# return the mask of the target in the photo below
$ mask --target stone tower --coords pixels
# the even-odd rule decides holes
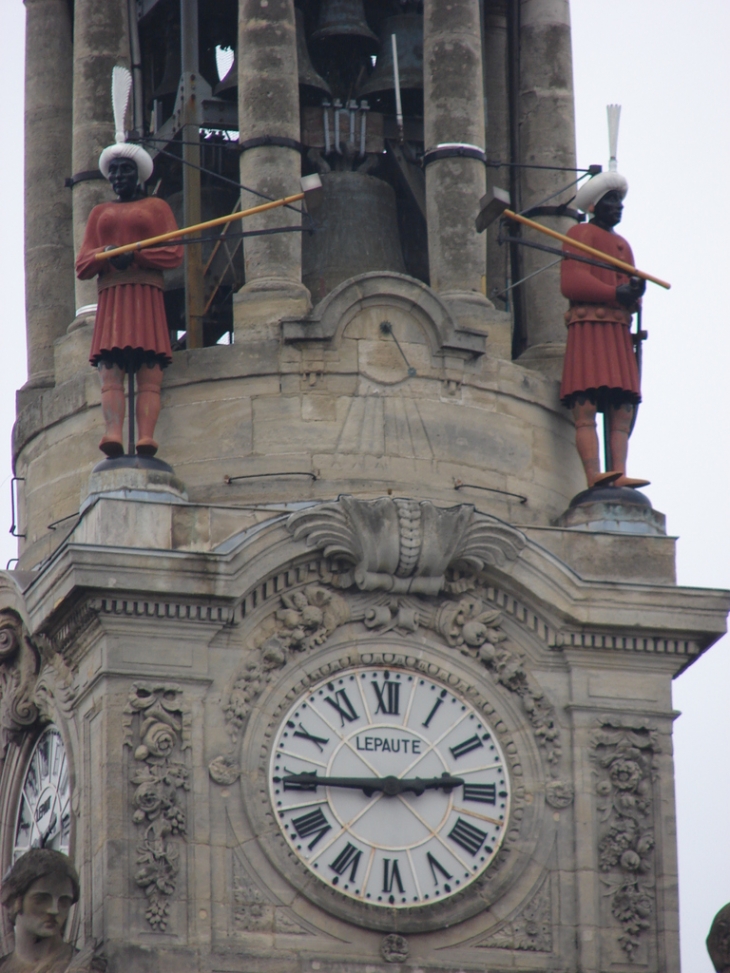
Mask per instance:
[[[557,400],[565,311],[554,270],[514,284],[542,266],[542,256],[474,230],[480,197],[493,185],[510,191],[516,207],[561,230],[571,225],[567,168],[575,166],[568,0],[302,0],[27,0],[26,249],[28,380],[19,391],[14,441],[19,569],[4,575],[0,619],[0,851],[3,869],[33,843],[65,849],[80,869],[82,892],[67,933],[81,946],[96,941],[111,971],[370,973],[374,971],[679,971],[670,680],[725,632],[727,593],[678,587],[663,517],[644,503],[565,510],[584,485],[570,415]],[[129,66],[135,83],[127,130],[155,156],[154,190],[186,224],[298,191],[300,175],[320,172],[324,195],[320,210],[277,209],[186,249],[185,267],[166,279],[165,301],[176,354],[165,376],[159,438],[174,475],[144,468],[96,469],[101,421],[97,378],[87,361],[97,297],[94,282],[75,282],[73,262],[91,207],[112,196],[96,165],[113,134],[108,80],[116,64]]]

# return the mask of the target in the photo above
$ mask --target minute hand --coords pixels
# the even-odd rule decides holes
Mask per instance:
[[[464,780],[445,773],[440,777],[428,778],[408,778],[402,779],[392,776],[381,778],[333,777],[318,777],[316,772],[307,772],[299,774],[290,774],[281,778],[281,782],[284,786],[288,784],[297,789],[306,790],[316,790],[318,786],[340,787],[361,790],[369,797],[378,790],[387,796],[395,796],[408,792],[420,795],[431,789],[443,789],[448,792],[455,788],[464,784]]]

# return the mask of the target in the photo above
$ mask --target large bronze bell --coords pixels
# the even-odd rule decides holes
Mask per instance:
[[[181,40],[179,23],[174,22],[168,26],[167,41],[163,76],[160,82],[153,92],[152,98],[157,101],[164,102],[169,115],[172,110],[179,86],[182,71],[181,56]]]
[[[216,86],[213,91],[214,95],[228,101],[233,101],[237,100],[238,74],[237,58],[234,51],[234,57],[231,65],[225,76]]]
[[[367,98],[373,107],[389,113],[395,112],[395,87],[391,36],[395,33],[397,41],[399,76],[403,110],[405,114],[422,114],[423,104],[423,19],[421,15],[411,13],[398,15],[386,19],[382,32],[380,49],[373,74],[357,90],[357,98]]]
[[[328,84],[315,70],[311,62],[306,41],[304,15],[302,10],[295,8],[296,20],[296,30],[298,69],[298,77],[300,89],[300,97],[302,105],[319,105],[323,98],[331,97],[331,90]]]
[[[368,25],[364,13],[363,0],[323,0],[321,7],[317,29],[312,33],[312,41],[319,43],[345,38],[358,42],[358,47],[371,54],[377,51],[378,39]]]

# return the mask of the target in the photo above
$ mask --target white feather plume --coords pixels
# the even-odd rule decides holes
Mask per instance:
[[[613,172],[617,171],[617,148],[621,105],[612,104],[607,106],[609,141],[609,171]]]
[[[115,142],[120,143],[125,142],[125,119],[132,83],[132,77],[130,71],[122,66],[115,66],[112,71],[112,105],[115,129]]]

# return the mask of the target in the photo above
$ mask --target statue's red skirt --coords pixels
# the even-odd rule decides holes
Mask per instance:
[[[109,360],[117,358],[120,351],[131,349],[149,359],[154,359],[164,366],[172,361],[172,352],[164,305],[163,292],[159,287],[138,283],[130,283],[107,287],[99,292],[96,320],[89,357],[92,364],[96,365],[102,359]]]
[[[571,407],[576,393],[588,393],[594,395],[601,390],[608,390],[610,397],[626,402],[638,403],[641,399],[639,374],[628,324],[610,321],[581,320],[570,323],[560,392],[561,402]]]

